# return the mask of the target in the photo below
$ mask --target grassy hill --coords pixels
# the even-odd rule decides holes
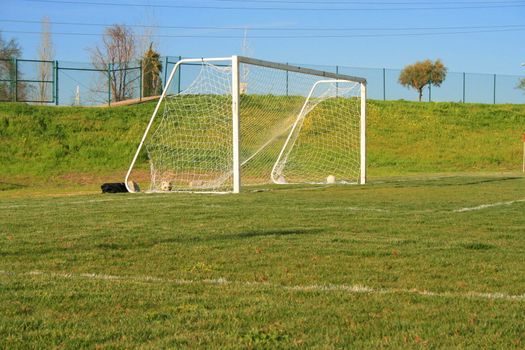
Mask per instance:
[[[368,168],[370,176],[385,176],[415,173],[433,173],[475,171],[508,171],[521,169],[521,135],[525,130],[525,105],[493,105],[446,103],[422,103],[399,101],[370,101],[368,105]],[[154,107],[154,102],[132,106],[109,108],[52,107],[7,103],[1,103],[0,108],[0,182],[19,182],[60,178],[71,178],[76,181],[103,174],[120,179],[126,170]]]

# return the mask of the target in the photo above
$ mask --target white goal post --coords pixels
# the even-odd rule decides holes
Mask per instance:
[[[136,192],[137,188],[131,180],[146,178],[146,167],[138,164],[140,158],[149,160],[150,192],[240,192],[241,185],[319,183],[366,184],[366,82],[364,78],[239,56],[216,58],[183,59],[177,62],[171,72],[158,102],[144,132],[125,177],[125,184],[129,192]],[[189,81],[181,90],[181,69],[184,65]]]

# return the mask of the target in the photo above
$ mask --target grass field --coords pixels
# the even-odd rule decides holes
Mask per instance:
[[[0,104],[0,349],[57,348],[250,348],[263,349],[286,348],[471,348],[524,349],[525,339],[525,177],[519,172],[521,157],[520,133],[525,131],[525,106],[494,106],[371,101],[369,108],[369,184],[365,186],[251,186],[239,195],[142,194],[100,195],[98,187],[102,181],[122,179],[152,105],[110,109],[55,108]]]
[[[229,195],[95,195],[4,199],[0,201],[0,315],[0,348],[162,348],[166,347],[283,348],[293,347],[344,348],[463,348],[523,348],[525,344],[525,255],[525,178],[516,176],[454,176],[441,178],[377,181],[368,186],[284,188],[270,187],[268,191]]]

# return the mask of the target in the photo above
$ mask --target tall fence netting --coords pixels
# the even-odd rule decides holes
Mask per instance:
[[[0,101],[21,101],[47,104],[92,106],[107,105],[124,100],[144,98],[145,75],[142,70],[140,61],[136,61],[102,67],[87,63],[59,61],[47,62],[21,59],[17,60],[0,60]],[[445,81],[439,86],[425,86],[422,92],[422,101],[480,103],[491,104],[508,103],[521,104],[525,103],[525,90],[518,87],[525,76],[512,75],[448,72]],[[417,91],[402,86],[398,81],[401,70],[382,68],[363,68],[346,66],[309,65],[297,64],[302,66],[330,72],[367,78],[369,99],[380,100],[398,100],[417,101],[419,97]],[[196,69],[191,66],[184,65],[174,78],[174,82],[169,88],[171,93],[177,93],[186,88],[195,79]],[[174,66],[183,57],[179,56],[168,56],[160,58],[161,70],[158,74],[158,79],[164,86]]]

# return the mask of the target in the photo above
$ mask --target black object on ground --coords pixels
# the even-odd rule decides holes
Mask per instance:
[[[125,183],[104,183],[101,187],[102,193],[127,193],[128,191],[125,185]]]

